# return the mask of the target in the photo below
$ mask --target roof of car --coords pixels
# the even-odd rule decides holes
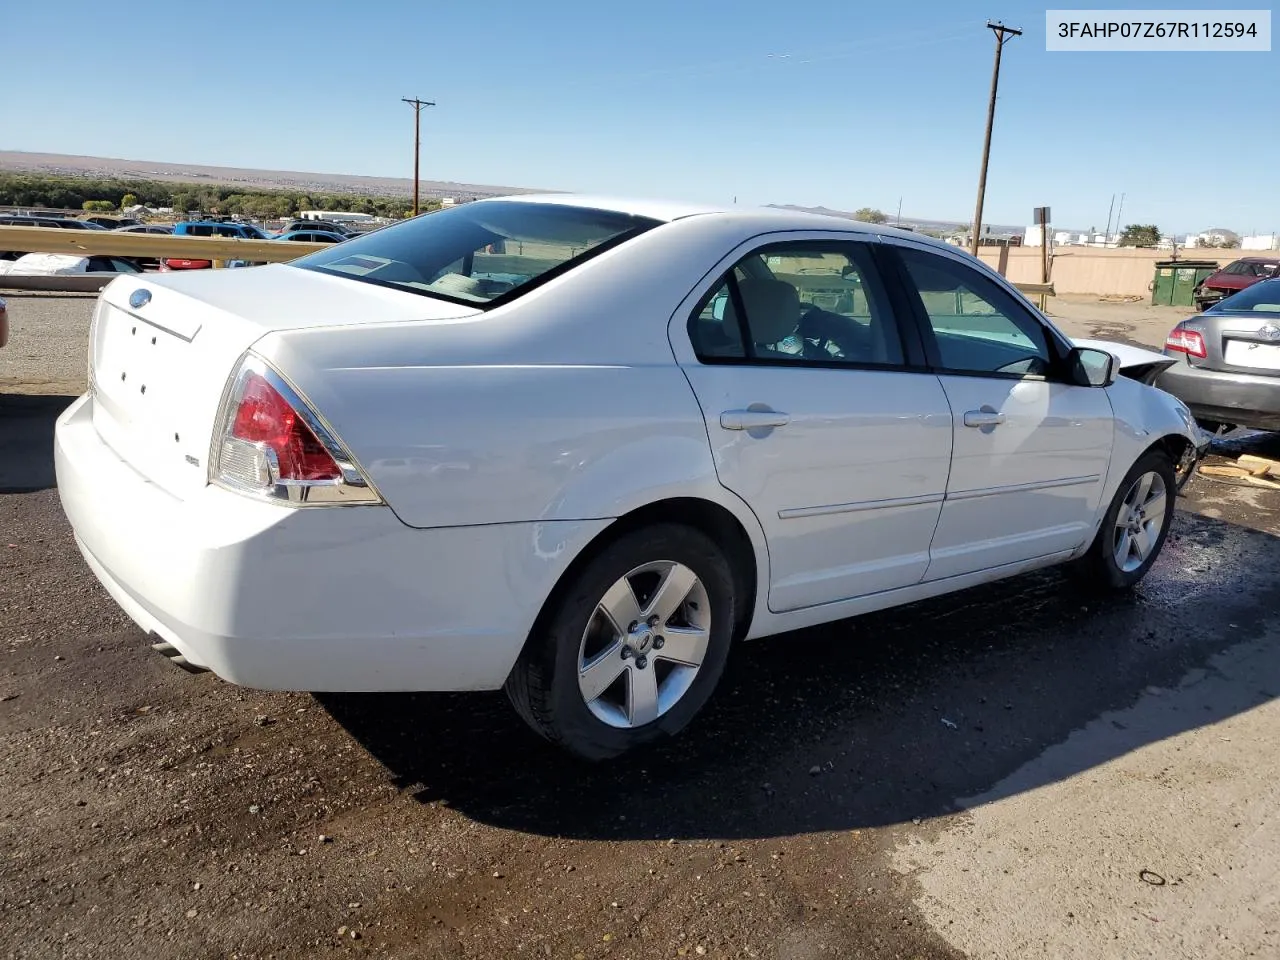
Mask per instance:
[[[942,241],[913,232],[881,224],[871,224],[844,217],[813,213],[788,208],[698,204],[654,199],[566,193],[552,194],[523,194],[504,197],[487,198],[475,202],[509,201],[549,203],[611,211],[668,222],[692,216],[716,215],[733,217],[741,221],[756,222],[764,229],[777,229],[781,225],[792,226],[796,229],[835,229],[911,238],[926,243],[942,245]]]

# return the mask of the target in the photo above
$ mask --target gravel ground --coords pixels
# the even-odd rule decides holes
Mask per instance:
[[[96,297],[90,295],[60,296],[3,292],[10,319],[10,339],[8,345],[0,350],[0,394],[78,395],[84,391],[86,384],[88,329]]]
[[[857,958],[1275,956],[1277,951],[1276,720],[1280,497],[1195,479],[1160,563],[1132,598],[1097,603],[1050,570],[889,612],[742,646],[709,710],[680,740],[617,764],[588,768],[556,754],[524,729],[500,695],[348,696],[265,693],[182,672],[157,655],[84,569],[58,505],[48,453],[52,420],[78,388],[87,302],[31,298],[16,305],[15,338],[43,323],[47,344],[65,344],[66,369],[34,370],[7,356],[0,379],[0,840],[0,950],[9,958],[82,957],[676,957]],[[1166,322],[1085,303],[1076,322],[1143,339]],[[1248,441],[1273,456],[1273,440]]]

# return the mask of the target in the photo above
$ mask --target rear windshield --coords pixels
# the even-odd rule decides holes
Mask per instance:
[[[291,265],[401,289],[454,302],[482,307],[497,305],[613,246],[656,226],[660,221],[620,213],[557,204],[513,201],[480,201],[421,216],[356,238],[292,261]]]
[[[1220,301],[1211,308],[1211,312],[1257,312],[1280,313],[1280,279],[1259,281],[1240,292]]]

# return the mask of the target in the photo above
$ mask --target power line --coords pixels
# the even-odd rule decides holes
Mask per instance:
[[[970,248],[970,252],[976,256],[978,251],[983,211],[987,173],[997,94],[1002,48],[1008,36],[1022,36],[1022,30],[1005,26],[999,22],[987,21],[987,27],[992,30],[996,38],[995,55],[979,182]]]
[[[403,101],[415,107],[414,165],[413,216],[419,215],[419,171],[420,149],[420,117],[422,108],[426,106],[434,107],[436,103],[416,98],[401,98]]]

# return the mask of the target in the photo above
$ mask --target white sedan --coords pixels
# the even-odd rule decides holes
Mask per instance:
[[[1146,574],[1162,548],[1174,509],[1175,466],[1207,442],[1179,400],[1127,376],[1111,352],[1075,346],[1000,276],[963,252],[911,233],[790,211],[719,209],[560,196],[477,201],[390,227],[279,266],[118,278],[102,294],[92,321],[89,390],[57,422],[56,461],[60,496],[88,565],[133,620],[192,665],[252,687],[319,691],[506,690],[521,715],[541,734],[582,757],[602,759],[682,729],[709,699],[734,643],[918,600],[1061,562],[1106,588],[1127,588]]]

